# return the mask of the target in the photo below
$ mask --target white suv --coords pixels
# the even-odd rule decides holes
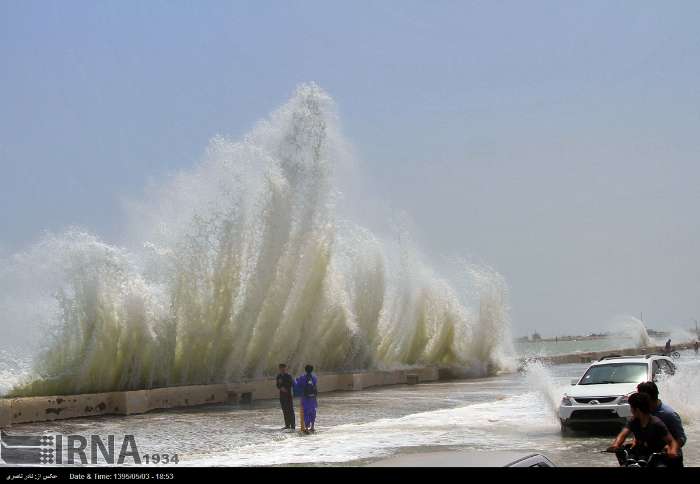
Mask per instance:
[[[624,424],[631,413],[628,403],[628,396],[635,392],[637,384],[646,381],[655,381],[660,373],[675,374],[675,366],[669,357],[658,355],[634,356],[623,356],[611,355],[591,364],[582,377],[572,381],[572,386],[563,396],[559,409],[559,416],[563,434],[570,429],[592,424],[611,423]]]

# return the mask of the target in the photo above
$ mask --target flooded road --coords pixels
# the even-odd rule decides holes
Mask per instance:
[[[556,415],[558,400],[570,381],[585,370],[586,364],[534,368],[527,372],[480,379],[387,387],[356,392],[338,392],[320,396],[316,434],[307,436],[280,430],[283,420],[277,401],[262,401],[248,405],[228,406],[224,405],[165,411],[127,417],[101,417],[13,426],[12,433],[39,433],[114,436],[119,444],[123,435],[134,434],[140,454],[177,454],[180,466],[339,465],[363,465],[394,454],[439,449],[466,449],[481,450],[510,449],[543,453],[560,466],[617,466],[614,456],[600,453],[611,442],[613,435],[596,433],[561,436]],[[682,415],[689,442],[684,450],[686,465],[700,466],[699,427],[693,385],[697,378],[700,361],[692,352],[685,352],[679,361],[680,372],[664,386],[668,393],[662,399],[675,406]]]

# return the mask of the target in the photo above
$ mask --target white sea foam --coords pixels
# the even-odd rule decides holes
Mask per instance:
[[[551,421],[547,412],[531,392],[521,395],[455,408],[417,413],[398,418],[386,418],[365,423],[341,425],[322,429],[316,434],[308,438],[301,438],[294,434],[286,434],[283,438],[253,445],[244,445],[227,452],[214,455],[188,455],[182,464],[196,466],[253,466],[295,463],[341,462],[367,458],[375,458],[390,454],[397,448],[432,446],[450,446],[471,447],[479,449],[502,449],[505,442],[512,449],[529,449],[534,445],[529,436],[539,436],[544,433],[558,436],[559,426]]]
[[[630,315],[623,315],[615,318],[612,322],[612,329],[632,339],[638,348],[647,347],[657,344],[649,335],[646,327],[640,319]]]
[[[691,356],[690,351],[686,351],[680,360],[676,362],[677,370],[674,376],[662,376],[657,383],[659,390],[659,398],[670,405],[681,417],[684,424],[697,425],[700,421],[700,360],[695,356]]]
[[[336,167],[346,165],[349,151],[340,133],[333,100],[315,84],[304,84],[288,102],[239,141],[214,137],[201,164],[150,191],[145,201],[131,204],[136,224],[127,230],[140,235],[140,247],[130,250],[113,246],[81,229],[46,236],[41,242],[6,261],[0,284],[4,287],[2,325],[15,333],[34,327],[44,343],[36,368],[35,382],[17,389],[16,394],[72,393],[226,381],[272,373],[280,361],[287,361],[295,372],[308,361],[323,370],[439,364],[465,367],[481,373],[512,366],[512,348],[505,281],[493,270],[464,263],[462,277],[477,299],[435,272],[405,236],[391,243],[351,221],[337,219]]]
[[[564,390],[561,385],[557,383],[550,370],[541,361],[531,360],[526,363],[524,369],[529,388],[534,391],[540,401],[544,404],[543,408],[545,409],[547,414],[553,422],[558,422],[558,412],[559,406]]]

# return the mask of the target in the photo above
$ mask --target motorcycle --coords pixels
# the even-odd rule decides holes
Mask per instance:
[[[666,452],[658,452],[640,456],[633,452],[630,445],[626,445],[616,450],[609,448],[604,452],[615,453],[616,456],[621,467],[638,468],[663,468],[667,467],[666,460]]]

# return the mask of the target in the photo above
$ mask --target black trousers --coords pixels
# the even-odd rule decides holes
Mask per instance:
[[[671,468],[680,468],[684,467],[683,458],[683,454],[681,453],[678,458],[674,459],[667,459],[666,462],[668,467]]]
[[[293,396],[289,393],[280,393],[280,402],[282,410],[284,415],[285,427],[291,428],[295,428],[295,417],[293,407]]]

